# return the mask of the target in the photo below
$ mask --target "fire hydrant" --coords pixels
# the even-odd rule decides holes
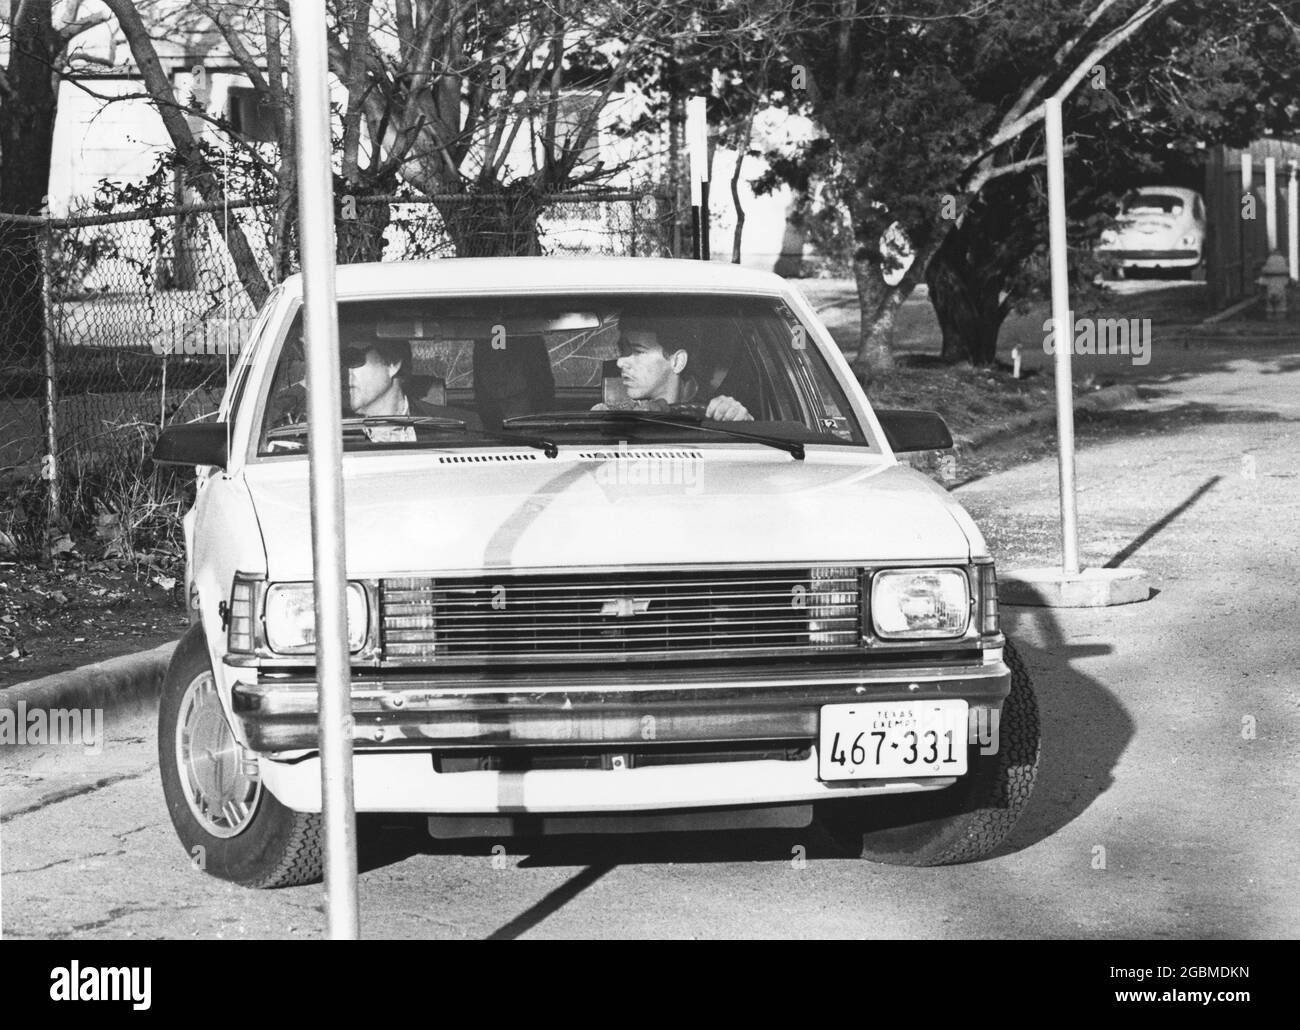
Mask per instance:
[[[1272,319],[1285,317],[1287,309],[1287,289],[1289,282],[1289,271],[1287,259],[1278,251],[1274,250],[1267,259],[1255,284],[1263,288],[1267,317]]]

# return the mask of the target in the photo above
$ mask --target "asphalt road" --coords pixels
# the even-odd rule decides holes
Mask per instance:
[[[1020,643],[1036,680],[1044,728],[1044,755],[1034,798],[1019,827],[997,857],[961,867],[904,870],[849,858],[819,831],[446,845],[428,839],[419,820],[368,820],[363,824],[362,933],[369,937],[1023,937],[1176,938],[1295,937],[1300,929],[1300,889],[1292,858],[1300,827],[1300,717],[1294,575],[1300,559],[1300,354],[1294,353],[1230,361],[1193,377],[1172,375],[1144,414],[1120,411],[1082,427],[1078,462],[1082,551],[1087,563],[1140,565],[1152,574],[1159,592],[1145,603],[1110,610],[1005,609],[1004,626]],[[99,756],[74,751],[9,753],[0,778],[0,900],[7,937],[317,937],[325,931],[320,887],[253,893],[194,871],[173,835],[162,800],[149,718],[117,726]],[[1049,557],[1055,546],[1056,464],[1047,458],[962,485],[957,493],[988,530],[995,553],[1022,561]]]

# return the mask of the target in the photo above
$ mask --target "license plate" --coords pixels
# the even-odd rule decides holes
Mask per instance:
[[[964,775],[967,771],[968,705],[963,699],[828,705],[820,708],[819,777],[824,781]]]

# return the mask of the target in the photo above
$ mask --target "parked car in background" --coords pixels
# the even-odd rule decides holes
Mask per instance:
[[[1112,260],[1121,275],[1134,270],[1182,270],[1191,273],[1201,267],[1204,257],[1206,214],[1202,196],[1194,190],[1178,187],[1146,186],[1134,190],[1123,199],[1115,228],[1103,231],[1097,249],[1099,256]]]
[[[947,429],[933,412],[874,411],[833,340],[799,292],[776,276],[719,264],[649,259],[505,258],[340,266],[336,279],[345,410],[341,414],[357,811],[425,814],[435,837],[800,827],[817,818],[867,858],[913,864],[951,863],[985,856],[1007,836],[1029,797],[1038,763],[1038,715],[1029,674],[999,627],[995,566],[979,530],[950,494],[894,455],[952,446]],[[302,883],[321,874],[321,800],[301,277],[292,276],[272,294],[251,331],[215,421],[166,428],[154,460],[203,467],[193,509],[186,515],[187,591],[194,619],[166,674],[158,723],[163,788],[178,837],[209,873],[256,887]]]

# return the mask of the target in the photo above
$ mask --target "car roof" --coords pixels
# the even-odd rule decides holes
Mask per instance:
[[[452,258],[339,265],[336,269],[335,288],[338,299],[478,293],[635,292],[677,291],[778,294],[790,290],[782,278],[772,273],[746,269],[733,264],[680,259],[591,257],[504,257],[496,258]],[[301,296],[301,273],[285,278],[285,291]]]

